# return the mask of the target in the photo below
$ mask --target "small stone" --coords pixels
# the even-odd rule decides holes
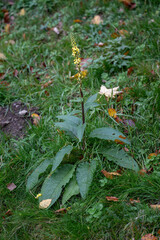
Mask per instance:
[[[24,116],[27,112],[27,110],[21,110],[23,111],[19,111],[19,115]]]

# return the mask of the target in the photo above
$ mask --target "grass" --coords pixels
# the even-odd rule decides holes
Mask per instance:
[[[0,51],[7,57],[7,61],[0,62],[0,73],[5,73],[5,80],[10,85],[6,86],[0,85],[0,105],[5,106],[19,99],[29,106],[37,107],[42,119],[39,126],[30,125],[26,136],[22,139],[16,140],[1,133],[0,146],[0,220],[0,236],[1,240],[12,239],[80,239],[133,239],[138,240],[147,233],[151,233],[158,237],[158,231],[160,227],[160,218],[159,211],[151,208],[149,204],[160,204],[159,191],[160,185],[158,156],[152,160],[148,160],[148,155],[158,150],[160,145],[159,134],[159,86],[159,64],[160,60],[159,37],[160,6],[159,1],[135,1],[137,6],[135,10],[129,10],[117,1],[64,1],[42,1],[38,0],[29,2],[24,0],[17,1],[11,6],[0,3],[1,8],[6,8],[14,19],[9,33],[4,32],[3,12],[1,16],[1,32]],[[99,164],[87,198],[83,201],[79,196],[73,197],[64,207],[71,207],[67,214],[57,215],[53,212],[62,207],[60,198],[53,207],[48,210],[39,210],[37,201],[33,196],[39,192],[44,176],[40,177],[38,185],[31,194],[26,192],[26,181],[29,174],[42,160],[53,157],[59,149],[65,145],[70,139],[64,135],[60,136],[55,129],[54,124],[57,115],[68,113],[79,107],[77,100],[79,93],[76,80],[68,78],[76,73],[73,62],[69,32],[75,32],[77,43],[81,50],[82,58],[93,58],[93,63],[87,68],[88,74],[83,83],[85,99],[98,92],[103,83],[109,88],[120,86],[120,89],[130,88],[129,92],[125,92],[122,99],[118,103],[115,98],[108,101],[102,97],[98,108],[91,110],[87,117],[88,123],[88,132],[96,127],[111,126],[123,132],[126,131],[131,143],[129,154],[133,156],[141,169],[147,166],[153,167],[153,172],[143,176],[125,169],[121,177],[110,179],[105,179],[101,172],[103,168],[108,171],[115,171],[120,167],[96,154]],[[119,117],[125,119],[131,119],[137,124],[135,128],[118,123],[108,116],[108,108],[115,108]],[[124,29],[130,33],[124,37],[114,39],[110,35],[117,30]],[[102,16],[103,24],[95,25],[89,24],[95,15]],[[18,187],[10,193],[6,186],[13,181]],[[119,202],[108,202],[105,196],[114,196],[119,198]],[[61,23],[63,27],[58,35],[51,29]],[[93,140],[88,140],[89,149],[87,154],[93,154]],[[102,142],[103,147],[117,147],[116,143]],[[140,203],[130,204],[130,198],[140,199]],[[26,14],[22,17],[17,14],[25,7]],[[50,80],[53,82],[46,88],[42,88],[42,85]],[[133,66],[134,70],[130,76],[126,75],[129,68]],[[101,42],[105,43],[104,47],[95,47],[94,44]],[[128,59],[122,58],[123,54],[129,50]],[[83,23],[73,23],[74,19],[80,19]],[[8,40],[14,40],[15,44],[10,44]],[[120,27],[120,21],[126,22]],[[11,214],[6,213],[10,208]],[[15,70],[19,71],[16,77]],[[119,9],[123,8],[123,12]]]

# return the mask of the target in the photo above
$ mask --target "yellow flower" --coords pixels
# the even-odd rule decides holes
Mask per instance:
[[[81,61],[81,59],[79,58],[75,58],[74,60],[74,64],[79,64]]]

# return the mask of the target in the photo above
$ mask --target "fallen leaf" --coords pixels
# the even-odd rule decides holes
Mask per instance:
[[[151,234],[147,234],[140,239],[142,240],[158,240],[158,238]]]
[[[45,200],[44,200],[39,203],[39,207],[40,209],[44,209],[48,208],[52,201],[52,199],[47,199]]]
[[[6,24],[4,28],[5,32],[8,33],[10,32],[10,24]]]
[[[153,157],[157,156],[157,153],[151,153],[148,155],[148,159],[152,159]]]
[[[56,27],[52,28],[52,29],[58,36],[60,33],[60,32],[58,28]]]
[[[103,22],[102,18],[98,15],[94,16],[94,17],[91,21],[92,25],[93,24],[99,25],[100,23],[104,23]]]
[[[122,118],[121,120],[117,115],[115,118],[115,120],[117,123],[122,122]]]
[[[67,209],[66,208],[62,208],[55,211],[56,214],[61,214],[62,213],[63,214],[67,212]]]
[[[75,23],[81,23],[83,21],[79,19],[76,19],[72,21]]]
[[[26,35],[27,34],[23,33],[23,39],[26,40]]]
[[[100,31],[99,29],[98,34],[101,35],[102,33],[101,29]]]
[[[18,75],[18,70],[16,69],[15,68],[13,74],[16,78]]]
[[[12,211],[10,209],[5,213],[5,215],[9,216],[13,215]]]
[[[53,81],[51,80],[41,85],[41,89],[43,89],[47,87],[53,83]]]
[[[0,73],[0,79],[4,79],[5,73]]]
[[[111,37],[115,39],[116,38],[121,36],[117,33],[115,32],[111,34]]]
[[[40,120],[40,116],[38,114],[34,113],[32,114],[31,115],[32,119],[33,117],[33,124],[37,126],[38,125]]]
[[[2,61],[7,60],[6,56],[2,53],[0,53],[0,61]]]
[[[120,29],[122,30],[119,30],[119,32],[121,36],[125,36],[129,34],[130,33],[126,30],[124,29]]]
[[[25,9],[23,8],[22,8],[19,13],[20,16],[24,16],[26,13]]]
[[[5,86],[9,86],[10,84],[6,81],[1,81],[0,84],[4,85]]]
[[[131,74],[134,70],[133,66],[132,68],[131,66],[130,68],[128,68],[127,72],[127,76],[130,76]]]
[[[37,199],[43,195],[40,193],[36,195],[35,199]]]
[[[7,190],[8,188],[11,192],[12,191],[17,187],[14,183],[10,183],[7,185]]]
[[[160,205],[158,204],[156,205],[150,205],[151,208],[160,210]]]
[[[117,113],[115,109],[111,108],[109,108],[108,111],[109,116],[110,116],[114,118],[118,117],[117,116],[116,113]]]
[[[135,8],[136,6],[137,5],[133,2],[131,1],[133,0],[119,0],[119,2],[122,2],[125,6],[131,10]]]
[[[112,201],[116,202],[120,200],[119,199],[115,197],[111,196],[106,196],[106,198],[108,201]]]
[[[113,176],[120,176],[122,175],[116,172],[107,172],[106,170],[102,169],[101,171],[102,173],[106,178],[113,179]]]
[[[9,23],[10,21],[9,12],[8,11],[4,13],[4,23]]]
[[[160,228],[157,232],[160,236]]]
[[[45,92],[44,92],[46,96],[49,96],[50,95],[48,91],[46,89]]]
[[[12,45],[16,44],[15,43],[15,41],[13,40],[9,40],[8,43]]]
[[[125,52],[124,55],[127,56],[129,54],[129,50]]]
[[[100,90],[99,94],[104,95],[108,98],[113,97],[113,98],[117,95],[123,92],[121,91],[117,91],[119,87],[119,86],[114,88],[108,89],[103,85],[102,85],[100,89]]]
[[[131,204],[138,203],[140,203],[139,197],[137,200],[131,198],[130,200],[129,200]]]

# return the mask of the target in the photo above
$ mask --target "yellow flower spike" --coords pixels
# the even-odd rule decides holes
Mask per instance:
[[[35,199],[37,199],[43,195],[40,193],[36,195]]]

